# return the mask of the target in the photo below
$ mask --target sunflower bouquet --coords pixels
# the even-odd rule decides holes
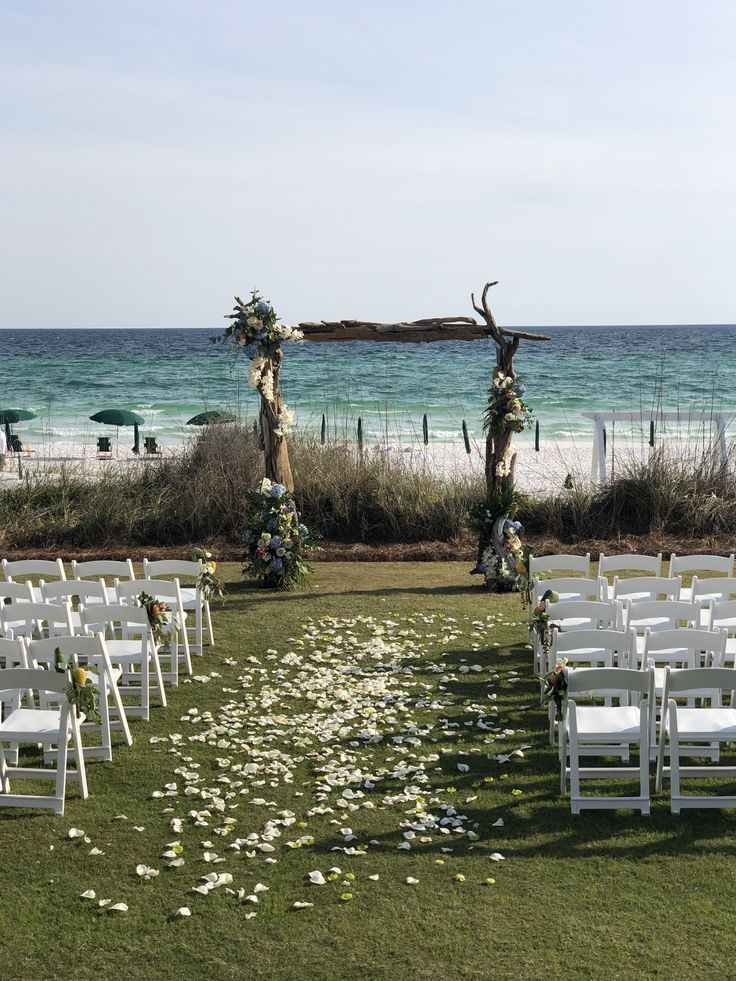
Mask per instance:
[[[56,647],[54,654],[55,670],[60,673],[68,672],[70,682],[66,690],[67,699],[74,709],[77,717],[84,713],[85,718],[92,719],[100,725],[101,719],[98,707],[99,690],[90,680],[87,668],[80,666],[76,666],[65,658],[60,648]]]

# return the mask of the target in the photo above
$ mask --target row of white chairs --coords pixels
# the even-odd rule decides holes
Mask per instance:
[[[626,578],[614,577],[612,584],[600,575],[596,578],[570,577],[558,577],[534,580],[532,586],[532,608],[537,606],[545,592],[552,591],[561,599],[572,600],[620,600],[627,603],[636,603],[664,598],[673,600],[694,601],[722,600],[736,598],[736,577],[719,577],[701,578],[693,575],[691,587],[683,588],[681,575],[673,577],[637,576]]]
[[[160,579],[166,577],[175,577],[179,579],[184,609],[195,614],[194,623],[188,629],[193,636],[191,645],[200,654],[203,648],[203,631],[206,626],[208,644],[213,647],[215,642],[209,599],[203,595],[198,582],[202,569],[202,561],[168,560],[151,560],[143,558],[143,578],[148,579]],[[103,579],[110,593],[110,600],[115,601],[115,586],[117,582],[135,581],[136,577],[132,560],[71,561],[71,580],[78,581]],[[49,582],[69,582],[62,559],[50,560],[24,560],[10,561],[4,558],[1,564],[6,582],[16,582],[21,578],[31,577]],[[37,601],[42,599],[39,587],[32,583],[31,588]]]
[[[149,720],[152,696],[156,696],[163,707],[167,704],[165,684],[178,684],[180,669],[192,674],[191,652],[202,655],[202,615],[207,606],[198,584],[183,588],[178,579],[135,579],[131,563],[73,563],[77,577],[68,581],[60,562],[3,563],[7,581],[0,584],[0,806],[49,807],[63,815],[67,778],[77,781],[83,799],[88,793],[84,759],[112,760],[112,730],[119,730],[127,746],[133,743],[128,720],[134,715]],[[99,722],[76,713],[65,698],[70,675],[56,671],[55,653],[58,649],[71,667],[85,667],[90,682],[98,688]],[[168,625],[163,628],[164,641],[155,642],[147,612],[137,601],[141,591],[164,601],[169,608]],[[33,777],[56,780],[54,796],[11,792],[10,779]],[[193,575],[195,563],[147,563],[145,571],[173,575]],[[21,744],[41,745],[44,767],[18,766]],[[53,581],[17,582],[18,576],[50,576],[59,570]],[[196,621],[191,644],[187,627],[187,613],[194,611]],[[69,753],[74,757],[75,769],[69,769]],[[99,574],[95,581],[84,577]]]
[[[714,666],[676,669],[667,664],[664,670],[661,699],[661,719],[653,753],[653,737],[657,716],[657,679],[653,666],[643,671],[609,666],[567,669],[567,697],[563,703],[563,721],[560,727],[560,774],[562,794],[569,792],[573,815],[584,809],[608,809],[628,807],[650,814],[650,764],[656,758],[656,793],[661,793],[665,778],[670,781],[671,811],[677,815],[685,807],[709,808],[736,807],[736,797],[729,795],[691,795],[682,792],[681,778],[711,778],[715,776],[736,776],[736,766],[681,765],[681,757],[699,757],[719,760],[719,745],[736,741],[736,670]],[[583,780],[630,778],[639,778],[639,794],[628,796],[583,795],[580,785]],[[623,765],[581,765],[584,757],[620,757]],[[638,748],[638,766],[630,766],[629,748]],[[604,700],[604,704],[588,704],[592,695]]]
[[[661,577],[663,573],[663,555],[623,554],[607,555],[600,553],[598,561],[598,574],[607,578],[621,572],[636,572],[642,575]],[[727,557],[704,554],[694,554],[679,556],[673,553],[670,558],[667,573],[668,578],[690,573],[707,572],[730,578],[734,573],[734,553]],[[561,554],[530,557],[530,576],[535,578],[555,572],[564,572],[589,578],[591,574],[591,556],[588,552],[585,556]]]

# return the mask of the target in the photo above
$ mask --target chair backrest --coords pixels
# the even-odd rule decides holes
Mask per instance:
[[[28,641],[27,646],[28,662],[34,666],[53,666],[55,662],[55,653],[58,648],[66,660],[76,665],[77,658],[81,657],[86,661],[96,658],[104,657],[105,651],[101,633],[93,636],[70,636],[47,638]]]
[[[42,579],[40,583],[41,592],[44,602],[51,603],[71,603],[74,597],[78,597],[80,604],[92,602],[97,603],[103,603],[107,602],[107,597],[104,580],[93,581],[67,580],[47,583]]]
[[[678,600],[647,600],[629,604],[624,612],[624,618],[627,626],[634,629],[637,634],[643,635],[646,628],[654,631],[677,628],[683,620],[686,626],[694,628],[698,626],[702,607],[700,603]]]
[[[618,692],[634,692],[646,696],[650,695],[652,688],[652,673],[622,668],[576,668],[567,671],[567,691],[569,696],[581,692],[594,692],[600,694]]]
[[[30,581],[18,582],[8,581],[10,582],[0,582],[0,606],[14,603],[19,603],[34,602],[34,597]]]
[[[692,595],[693,599],[700,597],[706,597],[715,599],[720,601],[736,598],[736,578],[728,577],[714,577],[703,579],[693,575],[692,584]]]
[[[18,576],[37,576],[46,579],[66,579],[66,573],[61,559],[53,560],[21,560],[9,561],[3,558],[2,565],[6,581],[12,581]]]
[[[561,600],[557,603],[550,603],[547,609],[550,619],[556,623],[561,623],[563,630],[592,628],[611,629],[615,630],[621,627],[622,619],[622,610],[620,602],[611,601]],[[588,622],[580,625],[565,625],[565,621],[577,621],[582,620]]]
[[[69,604],[58,604],[33,602],[13,604],[0,608],[0,624],[4,629],[11,628],[15,637],[22,636],[28,638],[46,629],[50,637],[63,636],[73,636],[74,632]]]
[[[622,571],[631,571],[646,575],[661,576],[662,558],[661,552],[657,556],[633,554],[619,554],[607,556],[600,552],[598,574],[607,577],[614,573]]]
[[[709,698],[718,704],[714,707],[719,707],[721,703],[720,697],[721,691],[729,691],[732,707],[736,700],[736,671],[732,668],[713,667],[707,668],[683,669],[674,669],[667,667],[665,675],[665,681],[663,695],[663,705],[667,704],[668,697],[672,694],[681,694],[698,695],[705,698]]]
[[[129,582],[121,582],[115,586],[121,603],[138,602],[138,597],[142,591],[158,599],[164,600],[173,612],[183,611],[183,603],[180,586],[178,579],[168,580],[146,578]]]
[[[615,599],[624,599],[629,598],[634,602],[641,602],[655,600],[661,598],[677,600],[680,595],[682,583],[681,577],[670,578],[655,576],[641,576],[621,579],[616,576],[613,583],[613,594]]]
[[[554,572],[565,573],[566,575],[577,574],[590,579],[590,552],[584,556],[559,554],[541,556],[531,555],[529,567],[531,577],[537,576]]]
[[[25,642],[22,638],[6,638],[0,637],[0,669],[23,668],[28,668],[29,664]],[[0,685],[0,720],[2,720],[4,712],[20,707],[22,692],[16,688],[4,689]],[[29,705],[33,704],[32,691],[28,690],[27,697]]]
[[[736,634],[736,600],[714,600],[710,602],[710,625],[711,629],[718,627],[725,628],[730,635]]]
[[[605,585],[605,580],[579,577],[556,577],[554,578],[535,580],[533,584],[532,595],[532,605],[536,606],[540,601],[545,591],[550,590],[560,595],[561,600],[573,599],[596,601],[602,598],[602,590]]]
[[[673,576],[687,572],[700,572],[705,571],[715,573],[720,576],[732,577],[734,568],[734,553],[727,557],[703,554],[694,554],[682,556],[678,556],[673,553],[670,558],[669,569],[669,575]]]
[[[617,654],[619,662],[628,665],[634,636],[631,632],[608,629],[593,629],[586,628],[567,632],[553,631],[551,650],[552,660],[567,658],[570,663],[606,667],[612,667]]]
[[[111,452],[111,438],[108,436],[98,436],[97,439],[97,448],[98,452],[102,453],[106,453]]]
[[[646,631],[642,667],[651,661],[656,665],[684,665],[689,668],[700,667],[701,658],[705,657],[706,663],[716,667],[722,667],[726,649],[727,632],[723,630],[709,630],[685,628],[679,628],[671,630]]]
[[[80,617],[82,628],[87,635],[91,634],[96,635],[102,631],[110,640],[119,639],[128,640],[140,638],[146,650],[149,642],[151,629],[147,611],[140,605],[109,604],[105,606],[89,607],[80,609]]]
[[[144,439],[144,453],[149,454],[158,454],[158,447],[157,438],[154,436],[145,436]]]
[[[144,557],[144,574],[147,579],[159,579],[163,576],[186,577],[196,578],[202,573],[202,560],[193,561],[181,560],[149,560]]]
[[[6,689],[31,690],[60,694],[65,692],[70,683],[68,672],[58,672],[54,670],[29,668],[0,669],[0,688]],[[68,704],[65,698],[63,703]]]
[[[87,578],[104,579],[110,578],[124,580],[135,580],[135,575],[131,559],[120,561],[107,560],[78,562],[72,558],[72,575],[78,580]]]

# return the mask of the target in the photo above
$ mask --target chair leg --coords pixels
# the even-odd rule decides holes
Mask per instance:
[[[8,769],[5,756],[5,751],[1,742],[0,745],[0,793],[4,793],[6,794],[10,792],[10,785],[8,775]]]
[[[679,736],[675,705],[670,705],[669,710],[670,788],[671,798],[671,813],[675,814],[679,814],[681,810],[679,800],[681,796],[680,783],[679,760]]]
[[[213,647],[215,643],[211,615],[210,604],[208,600],[204,600],[204,604],[207,624],[209,645]]]
[[[115,681],[111,677],[110,682],[110,687],[113,701],[125,742],[128,746],[132,745],[132,737],[127,717],[120,692]]]
[[[167,707],[167,701],[159,658],[157,649],[154,646],[150,658],[153,662],[154,673],[156,678],[156,685],[162,707]],[[145,717],[146,721],[149,720],[150,698],[150,673],[148,659],[145,664],[146,688],[147,693],[146,698],[147,703],[146,707],[147,713]]]
[[[61,726],[59,734],[59,745],[57,757],[56,791],[55,794],[56,800],[55,813],[62,816],[64,812],[68,757],[68,736],[64,731],[67,724],[68,714],[62,710],[61,717]],[[79,766],[79,757],[82,756],[81,751],[78,755],[78,760],[77,765]]]
[[[76,778],[79,784],[80,793],[83,800],[88,799],[88,788],[86,776],[86,769],[80,730],[78,725],[74,725],[72,729],[72,739],[74,747],[76,759]],[[59,743],[64,743],[65,749],[65,769],[66,767],[66,744],[62,738]]]

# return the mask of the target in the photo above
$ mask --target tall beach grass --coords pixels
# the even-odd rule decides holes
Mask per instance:
[[[104,466],[96,474],[75,465],[61,465],[56,472],[35,472],[0,492],[0,547],[5,551],[16,549],[92,549],[119,546],[177,546],[195,542],[238,541],[245,522],[244,495],[258,484],[264,468],[255,433],[249,427],[224,427],[202,434],[176,456],[133,466]],[[309,435],[296,434],[290,444],[299,506],[306,522],[328,541],[371,544],[473,541],[469,512],[485,495],[481,475],[444,476],[407,464],[388,453],[360,456],[352,443],[321,443]],[[716,540],[736,535],[736,469],[729,460],[724,466],[703,446],[687,456],[668,454],[663,446],[645,458],[619,459],[614,479],[601,489],[581,482],[553,493],[523,499],[520,515],[530,536],[539,536],[569,544],[639,535]]]

